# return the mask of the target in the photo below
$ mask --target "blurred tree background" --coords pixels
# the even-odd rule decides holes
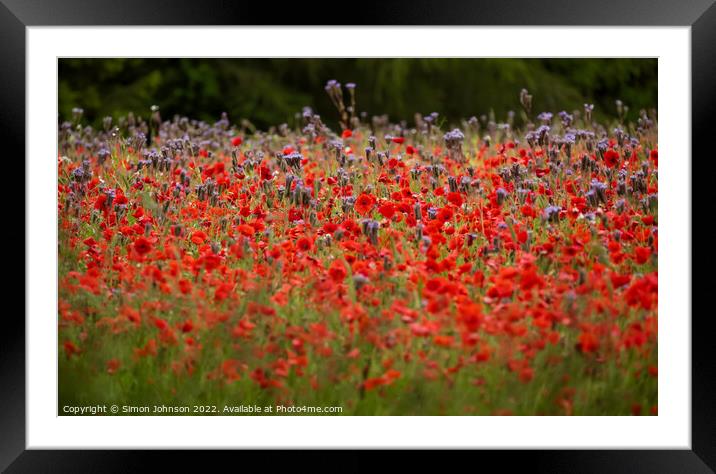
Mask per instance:
[[[226,111],[232,124],[245,118],[262,130],[283,123],[293,124],[297,113],[305,106],[311,106],[331,127],[337,124],[337,114],[323,88],[327,80],[335,79],[342,83],[356,82],[357,110],[372,115],[388,114],[392,120],[406,120],[412,124],[415,112],[426,114],[436,111],[453,123],[461,119],[494,112],[499,122],[509,110],[519,111],[519,91],[526,87],[533,96],[533,116],[540,112],[581,109],[585,102],[595,103],[595,118],[613,117],[616,113],[615,101],[620,98],[629,108],[629,119],[635,119],[641,108],[657,108],[657,59],[486,59],[447,58],[417,59],[409,58],[387,59],[368,58],[358,59],[182,59],[129,58],[125,59],[59,59],[59,120],[69,120],[73,106],[84,108],[86,121],[98,125],[106,115],[123,116],[129,111],[146,118],[152,105],[158,105],[165,120],[176,114],[214,122]]]

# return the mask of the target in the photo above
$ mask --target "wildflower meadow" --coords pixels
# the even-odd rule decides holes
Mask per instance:
[[[324,88],[334,108],[318,112],[305,107],[294,122],[259,131],[225,114],[213,123],[180,116],[165,117],[158,106],[104,119],[101,126],[88,126],[79,107],[58,123],[58,330],[59,406],[100,404],[186,406],[166,414],[227,415],[226,407],[249,406],[321,407],[329,415],[657,415],[658,142],[656,109],[630,111],[616,96],[597,121],[590,103],[576,110],[534,111],[533,99],[540,91],[514,90],[514,111],[500,117],[490,113],[452,122],[429,110],[398,118],[359,114],[361,85],[330,80]]]

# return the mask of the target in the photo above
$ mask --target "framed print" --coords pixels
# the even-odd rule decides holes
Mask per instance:
[[[452,8],[408,3],[387,9],[356,8],[352,26],[262,5],[180,2],[169,10],[161,3],[6,2],[2,2],[3,120],[9,150],[25,156],[26,321],[8,318],[3,359],[3,469],[13,472],[44,470],[135,470],[146,457],[163,462],[167,454],[147,451],[190,449],[229,460],[233,449],[330,449],[337,464],[342,449],[470,449],[483,460],[509,448],[521,453],[507,462],[553,472],[575,464],[587,471],[710,472],[716,467],[712,344],[708,312],[695,309],[714,279],[694,274],[692,245],[709,232],[693,232],[693,205],[711,201],[692,177],[705,177],[713,112],[715,6],[710,2],[631,2],[629,6],[580,2],[578,6],[454,2]],[[702,245],[696,261],[703,266],[714,260]],[[172,460],[184,465],[195,458],[174,452]],[[300,452],[295,458],[315,463],[316,453]]]

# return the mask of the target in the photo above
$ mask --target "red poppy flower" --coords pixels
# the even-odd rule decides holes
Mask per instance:
[[[117,359],[112,359],[108,360],[106,364],[106,370],[109,375],[114,374],[120,368],[121,364],[121,362]]]
[[[134,351],[135,357],[157,356],[157,344],[156,340],[152,338],[148,340],[146,344],[141,348],[135,348]]]
[[[232,146],[236,147],[240,145],[241,145],[242,141],[243,141],[241,137],[237,136],[236,136],[232,138],[231,142]]]
[[[433,337],[433,342],[438,346],[449,348],[453,346],[454,341],[454,337],[450,336],[441,335],[437,335]]]
[[[108,198],[106,194],[100,194],[96,199],[94,206],[95,209],[100,210],[104,209],[106,206],[106,202]]]
[[[225,300],[230,296],[234,286],[230,283],[221,283],[216,289],[214,293],[214,297],[215,301],[221,301]]]
[[[63,345],[67,358],[69,358],[73,355],[79,354],[80,352],[79,348],[72,342],[68,340],[67,340],[65,341],[64,341]]]
[[[200,245],[204,243],[208,237],[206,233],[202,231],[196,231],[192,234],[191,239],[191,241],[197,245]]]
[[[643,264],[647,262],[647,261],[651,255],[651,247],[636,247],[634,250],[634,257],[635,261],[639,264]]]
[[[337,283],[342,283],[345,279],[347,272],[344,265],[341,261],[335,260],[331,265],[328,272],[332,280]]]
[[[222,373],[225,378],[228,382],[232,382],[240,379],[240,375],[238,372],[240,365],[240,361],[233,359],[228,359],[223,362],[221,366]]]
[[[178,283],[181,293],[186,295],[190,293],[192,289],[192,285],[190,281],[185,279],[181,279]]]
[[[168,323],[164,320],[160,318],[155,318],[154,320],[154,324],[157,329],[162,330],[166,330],[168,327]]]
[[[656,149],[653,150],[652,149],[649,156],[651,160],[652,162],[653,160],[654,165],[657,165],[658,167],[658,150]]]
[[[255,233],[255,228],[250,225],[246,224],[243,224],[239,225],[237,230],[243,235],[248,237],[252,237]]]
[[[591,332],[582,332],[578,338],[578,342],[577,346],[580,351],[586,353],[591,353],[596,351],[599,347],[599,342],[596,336]]]
[[[181,330],[183,333],[187,333],[192,331],[194,329],[194,325],[191,319],[188,319],[182,323],[181,326]]]
[[[530,367],[525,367],[520,370],[519,377],[520,381],[524,383],[528,383],[529,382],[533,379],[534,375],[534,369]]]
[[[356,212],[363,216],[369,213],[375,204],[375,200],[373,196],[369,194],[363,193],[356,200],[354,205]]]
[[[447,194],[447,200],[454,205],[460,207],[463,203],[463,198],[461,194],[457,192],[451,192]]]
[[[311,250],[312,246],[312,244],[311,240],[305,237],[302,237],[296,242],[296,246],[299,250],[303,252],[307,252]]]
[[[378,209],[381,215],[388,219],[392,218],[395,213],[395,206],[390,202],[384,202]]]
[[[608,149],[604,154],[604,160],[607,167],[612,168],[618,164],[620,159],[619,153],[612,149]]]
[[[143,237],[139,237],[134,243],[134,248],[140,255],[144,255],[148,253],[152,250],[152,243],[147,239]]]
[[[448,221],[452,219],[454,215],[453,211],[448,207],[444,207],[439,210],[437,215],[437,219],[444,222]]]
[[[610,276],[611,281],[612,285],[614,288],[618,288],[625,285],[629,283],[631,279],[631,276],[627,274],[625,275],[620,275],[616,273],[612,273]]]

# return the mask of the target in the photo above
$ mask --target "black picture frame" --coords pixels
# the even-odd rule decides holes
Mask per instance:
[[[0,64],[2,68],[0,124],[6,147],[15,157],[25,155],[25,82],[26,26],[178,25],[339,25],[350,19],[352,25],[394,25],[611,26],[691,26],[692,138],[692,173],[692,223],[700,216],[695,209],[714,200],[705,181],[711,174],[704,169],[714,165],[710,142],[716,114],[716,5],[713,0],[629,0],[483,1],[412,1],[341,3],[318,2],[290,4],[266,2],[233,2],[217,0],[0,0]],[[474,460],[496,462],[503,470],[527,465],[531,470],[557,472],[716,472],[716,358],[710,329],[713,311],[695,311],[708,296],[715,279],[707,272],[716,260],[706,245],[709,232],[697,233],[692,225],[692,254],[698,257],[692,264],[692,450],[615,450],[523,451],[507,454],[495,450],[468,454]],[[212,464],[230,459],[234,452],[143,452],[139,455],[128,451],[42,451],[25,449],[25,322],[14,312],[4,312],[0,365],[0,440],[0,468],[9,472],[107,472],[140,470],[153,461],[160,461],[167,470],[174,466],[188,467],[206,457],[211,457]],[[347,461],[343,452],[318,453],[310,452],[291,452],[292,463],[331,466],[338,462],[349,469],[373,467],[369,452],[354,462]],[[266,462],[267,454],[243,453],[243,462]],[[12,181],[22,187],[28,178],[23,168],[22,179],[11,169]],[[26,212],[16,204],[14,212],[24,214],[15,222],[24,222]],[[424,453],[415,453],[411,460],[421,462]]]

